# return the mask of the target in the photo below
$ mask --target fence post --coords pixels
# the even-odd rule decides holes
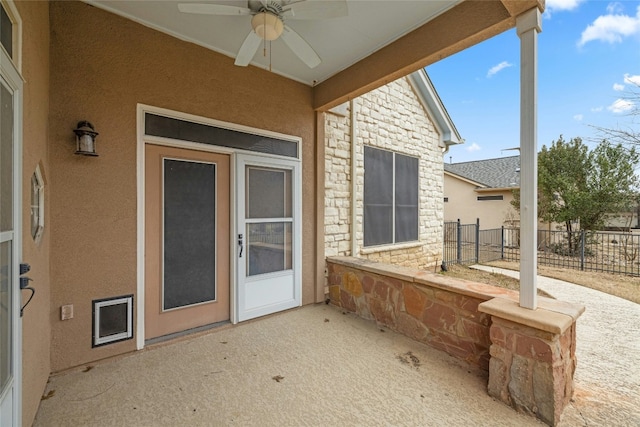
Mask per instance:
[[[476,221],[475,234],[475,263],[479,263],[479,234],[480,220],[478,217]]]
[[[462,229],[460,221],[458,218],[457,223],[457,263],[461,265],[462,250],[461,237]]]
[[[501,260],[504,260],[504,242],[505,232],[504,225],[502,225],[501,228]]]
[[[584,271],[585,251],[585,231],[583,230],[581,230],[581,270]]]

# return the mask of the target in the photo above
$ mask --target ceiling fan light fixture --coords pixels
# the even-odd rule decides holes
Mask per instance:
[[[282,34],[284,27],[282,20],[276,15],[269,12],[263,11],[253,16],[251,23],[256,34],[261,38],[268,41],[276,40]]]

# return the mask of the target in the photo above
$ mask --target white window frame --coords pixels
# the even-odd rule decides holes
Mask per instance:
[[[397,248],[412,247],[420,244],[420,193],[421,189],[420,184],[420,159],[419,157],[374,146],[366,145],[367,148],[388,152],[392,154],[392,206],[391,233],[392,241],[373,245],[365,245],[365,214],[364,194],[366,190],[363,183],[362,204],[362,209],[363,233],[362,242],[363,248],[361,253],[366,254],[381,248],[388,248],[386,247]],[[395,188],[396,180],[396,155],[404,156],[418,160],[418,173],[416,177],[416,184],[418,192],[417,208],[418,212],[418,222],[416,230],[416,240],[396,242],[396,228],[395,224],[396,212],[396,192]],[[365,155],[363,150],[363,165]],[[366,168],[365,173],[366,176]]]
[[[10,56],[6,51],[2,45],[0,45],[0,49],[2,49],[6,56],[11,59],[11,61],[20,74],[22,70],[21,66],[22,64],[22,21],[18,13],[17,9],[13,0],[0,0],[1,7],[3,7],[12,23],[12,55]]]

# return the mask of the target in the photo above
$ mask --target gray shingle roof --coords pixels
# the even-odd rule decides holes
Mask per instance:
[[[455,174],[491,188],[500,188],[519,187],[520,179],[520,156],[506,157],[466,162],[444,164],[445,171]]]

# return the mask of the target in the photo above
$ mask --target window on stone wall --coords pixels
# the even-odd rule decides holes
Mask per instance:
[[[364,146],[364,246],[371,246],[414,241],[418,240],[418,175],[419,159],[380,149]]]

